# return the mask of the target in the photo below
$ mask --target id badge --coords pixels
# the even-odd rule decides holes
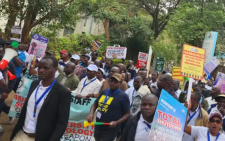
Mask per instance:
[[[97,118],[100,119],[101,119],[101,112],[99,111],[97,111]]]
[[[30,119],[28,122],[28,127],[27,128],[34,132],[35,132],[36,128],[36,122]]]

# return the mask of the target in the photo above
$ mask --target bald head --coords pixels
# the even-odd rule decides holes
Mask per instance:
[[[117,67],[112,67],[110,71],[110,77],[111,77],[116,73],[120,73],[120,69]]]
[[[145,80],[147,73],[147,71],[140,71],[140,76]]]
[[[213,88],[212,86],[211,95],[214,97],[218,96],[221,92],[221,88],[217,86],[214,86]]]
[[[174,80],[173,81],[172,87],[174,91],[177,91],[179,89],[180,85],[180,81],[176,79]]]
[[[124,64],[120,63],[118,63],[117,66],[120,70],[120,73],[124,73],[125,72],[125,68]]]
[[[76,65],[74,63],[70,62],[66,64],[64,68],[64,71],[66,75],[70,75],[70,74],[74,73],[75,67]]]
[[[173,81],[172,76],[168,74],[164,74],[163,76],[162,74],[157,83],[158,88],[167,90],[171,88]]]

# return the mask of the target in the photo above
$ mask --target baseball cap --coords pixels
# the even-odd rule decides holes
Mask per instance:
[[[216,97],[215,98],[216,101],[219,101],[220,98],[224,98],[225,100],[225,94],[221,94]]]
[[[116,80],[120,82],[121,80],[122,82],[122,75],[118,73],[116,73],[110,78],[115,78]]]
[[[73,54],[71,58],[75,60],[80,60],[80,56],[75,54],[74,55]]]
[[[60,53],[64,53],[63,54],[68,52],[65,50],[61,50]]]
[[[214,117],[217,117],[221,119],[219,120],[223,120],[223,118],[221,114],[217,112],[215,112],[209,115],[209,120]]]
[[[96,71],[97,72],[98,71],[98,67],[97,66],[93,64],[89,64],[87,68],[89,71]]]
[[[100,68],[97,70],[100,70],[102,73],[103,75],[105,73],[104,69]]]
[[[88,54],[84,54],[81,56],[88,57],[86,58],[90,59],[90,55]]]

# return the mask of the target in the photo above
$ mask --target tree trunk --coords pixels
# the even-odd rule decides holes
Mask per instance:
[[[109,19],[105,19],[105,21],[103,22],[106,36],[107,41],[110,42],[109,28]]]
[[[10,0],[8,1],[9,5],[8,4],[9,8],[9,10],[8,8],[10,14],[9,14],[7,23],[5,29],[5,39],[8,40],[10,39],[12,25],[13,27],[15,24],[17,15],[20,9],[19,10],[18,4],[18,0]]]
[[[27,42],[29,35],[30,32],[32,28],[31,25],[32,14],[33,12],[32,8],[29,8],[27,12],[25,17],[24,24],[22,31],[22,38],[21,42],[23,43],[27,43]]]

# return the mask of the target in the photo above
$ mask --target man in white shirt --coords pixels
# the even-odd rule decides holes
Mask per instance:
[[[76,94],[78,98],[85,97],[94,97],[94,94],[98,95],[101,87],[101,83],[96,77],[96,75],[98,71],[98,67],[96,65],[92,64],[90,64],[89,66],[88,64],[87,71],[87,77],[83,78],[79,83],[77,88],[74,92],[73,90],[72,93]]]
[[[217,103],[215,99],[216,96],[217,98],[218,94],[219,96],[221,92],[221,88],[216,86],[212,87],[211,93],[211,97],[207,97],[206,99],[208,103],[209,107],[210,109],[212,105]]]
[[[214,113],[210,115],[209,120],[209,128],[205,127],[193,126],[186,125],[184,129],[184,133],[185,132],[193,137],[197,139],[197,141],[224,141],[225,139],[225,135],[222,133],[220,133],[220,130],[222,126],[222,115],[219,113]],[[190,111],[190,108],[189,109]]]
[[[190,126],[201,126],[208,127],[208,115],[206,111],[202,108],[201,107],[199,103],[201,98],[201,94],[197,92],[193,92],[191,95],[191,108],[188,114],[187,121],[187,125]],[[183,137],[183,141],[194,141],[195,139],[189,135],[185,133],[184,133]]]
[[[148,137],[151,127],[151,125],[153,120],[157,105],[158,101],[158,99],[155,95],[149,94],[147,94],[142,98],[141,103],[141,112],[138,113],[135,117],[131,117],[128,121],[125,128],[124,128],[122,136],[120,141],[148,141]]]
[[[180,88],[180,81],[176,79],[174,79],[173,82],[172,87],[177,97],[179,98],[181,91],[179,88]]]
[[[130,112],[131,116],[135,116],[141,109],[141,100],[144,95],[148,93],[150,93],[150,91],[149,91],[146,93],[141,93],[137,91],[140,89],[141,89],[141,87],[144,82],[143,78],[140,76],[136,76],[134,80],[134,87],[132,87],[126,90],[125,92],[128,96],[130,101]]]
[[[30,87],[27,98],[25,102],[21,111],[19,119],[15,127],[11,136],[10,141],[59,141],[66,129],[69,117],[71,94],[65,87],[61,85],[56,81],[54,76],[58,66],[58,62],[55,57],[47,56],[42,58],[38,65],[38,74],[39,80],[33,81]]]

